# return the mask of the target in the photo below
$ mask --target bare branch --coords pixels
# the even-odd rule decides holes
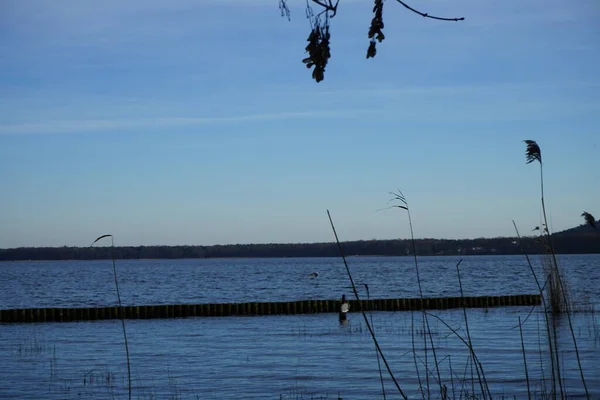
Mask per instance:
[[[337,8],[339,3],[339,0],[334,5],[331,0],[328,0],[328,3],[325,3],[325,1],[315,0],[311,1],[319,5],[325,9],[322,12],[332,13],[328,16],[331,18],[335,16],[337,12]]]
[[[289,22],[291,19],[291,13],[287,5],[286,0],[279,0],[279,8],[281,12],[281,16],[283,17],[286,16]]]
[[[307,41],[309,42],[305,49],[308,54],[302,61],[308,69],[313,69],[312,76],[315,81],[319,82],[323,80],[326,66],[331,56],[330,47],[330,19],[336,16],[340,0],[306,0],[306,17],[310,21],[311,31]],[[377,52],[376,45],[384,40],[385,36],[383,32],[384,25],[383,20],[383,10],[384,0],[372,0],[374,3],[373,12],[373,16],[368,34],[369,44],[367,51],[366,58],[371,58],[375,56]],[[405,8],[423,17],[443,21],[461,21],[465,19],[464,17],[447,18],[430,15],[414,9],[402,0],[396,0]],[[279,0],[279,8],[283,17],[290,19],[290,11],[287,4],[287,0]],[[316,5],[321,8],[317,12],[313,11],[311,5]],[[396,200],[402,201],[402,197]]]
[[[453,18],[439,17],[427,14],[419,11],[413,8],[401,0],[397,0],[400,4],[409,10],[413,12],[426,18],[427,18],[444,21],[461,21],[465,19],[464,17],[457,17]]]

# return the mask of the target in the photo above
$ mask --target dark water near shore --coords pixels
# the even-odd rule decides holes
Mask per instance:
[[[205,318],[127,321],[135,399],[319,399],[382,399],[375,350],[361,315],[352,313],[346,325],[340,325],[334,314],[283,316]],[[148,304],[336,299],[351,292],[341,259],[314,259],[117,260],[123,304]],[[126,398],[127,376],[120,321],[97,321],[93,322],[33,324],[0,324],[0,358],[3,368],[0,378],[0,399],[101,399]],[[0,308],[102,306],[116,304],[111,261],[0,263]],[[518,329],[513,328],[530,314],[529,307],[468,310],[470,333],[494,398],[511,397],[528,398]],[[466,257],[460,267],[465,295],[491,295],[536,293],[536,286],[522,257]],[[418,297],[413,260],[402,257],[352,257],[348,259],[356,282],[368,284],[372,298]],[[409,398],[420,398],[411,347],[411,312],[372,313],[376,332],[396,378]],[[451,397],[465,397],[465,390],[471,391],[471,371],[466,348],[443,323],[431,319],[441,376]],[[600,307],[600,255],[559,256],[575,303],[583,308]],[[572,317],[588,386],[593,398],[600,398],[600,321],[594,312],[577,313]],[[542,391],[542,375],[549,376],[543,316],[535,309],[524,325],[525,346],[532,391]],[[425,296],[453,296],[459,294],[454,257],[424,257],[419,260]],[[557,321],[565,388],[573,398],[582,398],[583,391],[566,319]],[[464,336],[464,320],[460,309],[434,313]],[[389,377],[384,374],[387,398],[399,398]],[[424,360],[422,331],[415,334],[421,365]],[[432,375],[430,382],[433,398],[440,398]],[[319,278],[311,279],[307,274],[318,270]],[[416,326],[420,329],[420,314],[414,314]],[[537,258],[535,268],[542,275]],[[420,373],[425,385],[423,366]]]

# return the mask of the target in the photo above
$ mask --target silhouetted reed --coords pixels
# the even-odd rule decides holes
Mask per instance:
[[[483,371],[483,367],[480,363],[476,365],[476,370],[481,390],[482,395],[484,400],[486,399],[486,392],[492,400],[492,396],[489,390],[489,388],[485,379],[485,375]],[[466,310],[466,309],[463,305],[463,314],[465,323],[465,327],[467,335],[467,340],[469,345],[469,349],[471,353],[471,357],[476,361],[476,357],[471,338]],[[461,299],[464,298],[464,294],[462,284],[459,267],[462,261],[462,258],[456,265],[459,286]]]
[[[546,239],[546,243],[551,257],[550,270],[551,281],[550,286],[551,307],[554,314],[564,313],[566,315],[574,346],[577,361],[583,386],[588,399],[590,398],[581,364],[580,357],[573,327],[564,283],[560,272],[555,250],[553,245],[552,238],[549,228],[545,204],[544,188],[543,165],[541,150],[540,146],[533,140],[524,140],[526,147],[525,155],[527,164],[537,161],[540,167],[540,184],[541,202],[544,228],[542,233]],[[561,397],[565,395],[562,390],[562,381],[559,374],[560,368],[560,364],[558,360],[558,352],[555,347],[556,358],[557,378],[558,382],[561,387]],[[591,215],[585,211],[583,215],[587,222]]]
[[[412,250],[420,299],[422,303],[424,298],[421,282],[415,241],[411,215],[409,206],[406,198],[398,188],[398,193],[389,192],[393,196],[390,202],[395,201],[401,204],[392,204],[389,208],[398,208],[406,211],[408,216],[411,239]],[[427,332],[430,340],[432,354],[434,359],[435,367],[437,375],[437,381],[439,385],[440,393],[443,397],[444,387],[441,377],[436,351],[431,334],[431,332],[428,319],[424,309],[422,310],[423,330]],[[428,355],[427,338],[424,334],[424,348],[426,375],[427,395],[431,398],[430,389],[428,367]],[[417,367],[417,373],[420,381],[420,375]]]
[[[547,285],[542,286],[533,267],[531,260],[523,244],[523,241],[516,224],[514,220],[512,222],[517,236],[522,253],[525,257],[539,292],[542,302],[544,313],[546,330],[549,350],[549,354],[551,359],[551,375],[553,388],[552,393],[556,393],[556,386],[557,382],[556,377],[557,374],[556,369],[557,352],[553,343],[553,336],[551,330],[551,322],[549,318],[546,296],[544,294],[544,287]],[[542,377],[543,375],[543,363],[541,358],[540,360],[542,367]],[[546,381],[544,377],[542,381]]]
[[[393,382],[401,396],[406,400],[408,400],[407,396],[404,393],[396,379],[382,351],[376,338],[375,334],[363,309],[358,292],[348,265],[345,254],[340,242],[332,219],[329,210],[327,210],[328,217],[331,225],[338,248],[351,284],[352,289],[358,304],[359,310],[369,331],[376,348]]]
[[[588,225],[595,229],[596,227],[596,221],[593,215],[585,211],[580,215],[584,218],[584,219],[587,225]]]
[[[381,386],[382,390],[383,399],[386,400],[386,396],[385,387],[384,383],[379,354],[376,348],[376,353],[378,368],[380,379]],[[367,294],[367,299],[369,302],[370,298],[370,293],[368,284],[364,283],[366,284],[363,284],[366,290]],[[371,325],[374,330],[374,326],[372,317],[372,313],[370,313],[369,318],[370,316]]]
[[[113,274],[114,278],[117,296],[119,310],[119,314],[122,326],[122,330],[124,338],[124,342],[126,354],[127,369],[128,375],[128,399],[131,400],[132,396],[131,370],[130,365],[130,357],[129,353],[127,336],[125,322],[124,313],[122,305],[118,281],[116,266],[114,246],[114,236],[110,234],[106,234],[99,237],[93,242],[91,246],[92,246],[101,239],[109,237],[111,238],[111,254],[113,270]]]
[[[522,318],[518,317],[519,324],[519,328],[521,344],[523,359],[524,364],[524,368],[526,379],[527,386],[528,400],[531,400],[531,391],[530,387],[529,374],[527,366],[527,362],[525,348],[523,334],[521,319]]]

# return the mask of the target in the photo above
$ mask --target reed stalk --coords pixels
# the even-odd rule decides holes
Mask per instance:
[[[94,241],[90,247],[100,240],[107,237],[111,237],[111,254],[113,270],[113,273],[115,284],[119,309],[119,314],[121,322],[125,348],[126,353],[126,357],[128,377],[128,399],[131,400],[132,398],[132,388],[131,375],[130,358],[125,322],[124,313],[121,300],[117,274],[116,267],[114,244],[114,238],[112,234],[107,234],[99,237]]]
[[[413,359],[419,385],[419,391],[421,394],[422,399],[425,400],[425,394],[423,390],[422,379],[421,381],[420,371],[417,360],[417,356],[415,343],[414,322],[414,312],[411,311],[411,337],[412,349]]]
[[[546,381],[544,369],[544,359],[542,349],[540,328],[539,317],[537,320],[537,326],[538,348],[538,352],[540,363],[540,368],[542,382],[541,387],[542,398],[546,395],[547,391],[546,386]]]
[[[385,388],[381,366],[380,358],[379,354],[376,349],[376,352],[378,368],[382,390],[383,399],[386,400],[386,395]],[[367,294],[367,300],[370,301],[370,293],[368,284],[364,284]],[[371,325],[374,327],[372,316],[372,314],[370,311],[369,316],[371,321]]]
[[[520,336],[522,351],[524,365],[526,380],[527,386],[528,400],[531,400],[531,391],[530,386],[529,375],[527,365],[526,355],[524,341],[522,327],[521,319],[522,318],[518,317],[519,325]]]
[[[562,301],[564,305],[564,311],[567,317],[569,328],[572,337],[579,371],[587,400],[591,398],[590,397],[584,375],[574,330],[571,319],[568,301],[567,301],[565,289],[559,269],[558,263],[549,228],[545,204],[544,188],[543,165],[540,146],[535,141],[531,140],[524,140],[527,146],[526,151],[526,162],[528,164],[538,160],[540,168],[540,187],[542,211],[545,227],[544,233],[551,253],[553,264],[552,264],[562,296]],[[562,387],[562,382],[559,375],[559,383]]]
[[[455,391],[455,387],[453,375],[453,370],[451,361],[451,357],[452,356],[448,355],[449,365],[450,376],[452,388],[452,395],[454,400],[456,397]]]
[[[377,350],[390,376],[400,395],[406,400],[409,398],[405,395],[395,377],[381,349],[369,320],[364,312],[360,298],[346,259],[346,257],[340,242],[331,216],[329,210],[327,210],[328,217],[331,225],[338,248],[351,284],[352,289],[362,316]]]
[[[459,267],[462,261],[462,258],[456,265],[457,274],[458,278],[461,300],[462,304],[463,302],[463,314],[465,322],[465,326],[467,335],[467,339],[469,344],[469,348],[473,359],[475,360],[475,352],[472,344],[467,315],[466,311],[466,307],[464,307],[464,301],[461,299],[464,299],[464,295],[460,273]],[[486,400],[486,391],[484,390],[484,386],[482,378],[483,372],[483,368],[480,373],[478,368],[476,368],[479,382],[482,393],[483,399]],[[486,384],[487,391],[490,399],[492,399],[491,393],[489,393],[489,389]]]
[[[472,346],[472,344],[461,336],[456,329],[452,328],[450,325],[437,315],[431,313],[427,313],[429,316],[434,318],[440,322],[450,330],[452,334],[456,336],[470,351],[469,359],[473,359],[475,363],[476,369],[481,372],[481,379],[483,382],[483,384],[486,388],[488,394],[492,400],[492,397],[490,393],[485,375],[483,372],[483,366],[476,354]],[[465,370],[467,369],[468,365]],[[465,371],[465,377],[466,373]]]
[[[416,244],[410,210],[408,203],[402,192],[398,188],[398,193],[389,193],[394,197],[389,201],[398,201],[402,204],[396,204],[387,208],[399,208],[405,210],[408,215],[410,232],[411,234],[411,243],[413,256],[413,260],[415,267],[420,299],[421,299],[423,328],[424,334],[424,350],[426,373],[426,381],[428,398],[431,398],[430,390],[428,366],[428,356],[427,337],[428,337],[431,345],[431,349],[435,365],[440,394],[442,396],[444,392],[444,386],[441,377],[435,346],[433,342],[433,339],[427,314],[424,309],[424,298],[421,281],[416,248]]]
[[[551,363],[552,395],[555,400],[556,396],[556,366],[557,352],[556,352],[552,342],[552,334],[550,326],[549,313],[548,307],[546,301],[546,297],[544,294],[544,290],[533,267],[529,256],[524,247],[523,241],[516,224],[513,219],[513,224],[519,243],[522,253],[525,257],[530,270],[534,279],[539,292],[544,310],[544,314],[546,325],[547,334],[550,357],[551,357]]]

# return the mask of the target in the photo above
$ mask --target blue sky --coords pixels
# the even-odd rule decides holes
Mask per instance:
[[[416,236],[453,238],[511,236],[513,218],[525,233],[540,223],[538,166],[525,164],[523,139],[536,139],[542,148],[545,165],[547,207],[554,232],[579,224],[582,210],[600,215],[600,132],[598,126],[600,111],[600,6],[596,0],[484,2],[472,0],[416,2],[412,5],[432,14],[467,17],[464,22],[441,22],[423,19],[390,0],[384,4],[385,39],[374,59],[365,60],[372,1],[343,0],[331,25],[332,56],[323,82],[316,84],[301,62],[309,29],[302,1],[289,0],[292,21],[280,17],[276,0],[184,0],[160,1],[2,0],[0,12],[0,247],[89,245],[99,234],[112,233],[120,245],[260,243],[332,241],[326,210],[330,209],[341,240],[403,238],[409,234],[406,214],[398,210],[376,211],[388,205],[389,192],[401,187],[411,207]]]

